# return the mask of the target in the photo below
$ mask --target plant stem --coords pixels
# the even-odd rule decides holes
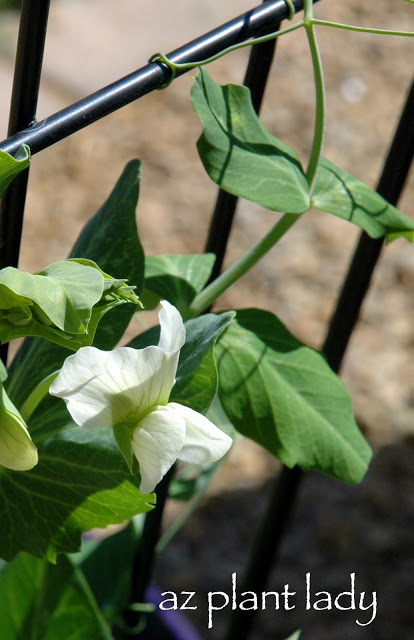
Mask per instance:
[[[312,145],[306,176],[310,192],[312,194],[323,146],[325,122],[325,92],[322,63],[318,45],[314,28],[313,18],[311,18],[304,24],[308,40],[311,56],[314,76],[316,105],[315,103],[315,118],[314,135]]]
[[[203,60],[184,63],[174,63],[165,55],[161,53],[154,54],[149,60],[149,62],[158,62],[163,63],[169,67],[173,71],[181,69],[190,69],[195,68],[209,64],[230,53],[237,50],[266,42],[301,28],[304,24],[305,21],[301,20],[296,23],[284,29],[280,30],[240,43],[230,46],[218,53]]]
[[[361,27],[347,24],[315,19],[312,20],[314,25],[325,26],[344,30],[370,34],[383,35],[390,35],[408,37],[414,37],[414,31],[404,31]]]
[[[313,19],[313,0],[304,0],[304,9],[303,7],[304,15],[304,22],[311,22]]]
[[[189,308],[189,317],[199,316],[206,309],[222,294],[254,266],[276,243],[301,216],[293,213],[286,213],[257,244],[241,258],[195,297]]]
[[[276,243],[300,217],[300,215],[294,214],[284,214],[282,218],[272,228],[250,251],[228,269],[195,297],[189,308],[189,317],[194,317],[199,315],[207,308],[223,293],[254,266]]]

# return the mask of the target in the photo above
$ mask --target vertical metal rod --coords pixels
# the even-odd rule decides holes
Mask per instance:
[[[211,282],[218,277],[221,271],[238,201],[237,197],[219,189],[205,248],[205,252],[211,252],[217,256],[209,282]],[[250,89],[253,106],[256,112],[259,113],[261,106],[276,46],[276,40],[272,40],[252,47],[244,80],[244,85]],[[280,26],[280,22],[268,28],[268,33],[278,30]]]
[[[374,240],[362,231],[339,296],[335,311],[331,319],[323,349],[330,365],[335,371],[339,370],[344,351],[357,321],[362,302],[370,284],[371,277],[383,246],[383,239]],[[414,80],[409,91],[405,104],[377,186],[377,191],[392,204],[396,204],[401,193],[411,165],[414,154]]]
[[[143,603],[145,600],[145,593],[149,585],[152,575],[155,558],[155,548],[160,535],[163,513],[168,495],[169,486],[175,472],[175,465],[172,466],[157,487],[156,492],[157,499],[156,508],[146,515],[141,539],[138,544],[131,574],[130,603]],[[124,613],[124,621],[127,628],[126,633],[126,637],[132,637],[128,631],[137,627],[141,620],[141,612],[130,609]]]
[[[32,125],[35,121],[49,10],[50,0],[44,0],[37,2],[30,0],[23,0],[21,13],[10,112],[8,131],[9,136],[13,135],[19,131]],[[20,247],[29,170],[27,169],[16,178],[2,198],[0,213],[0,269],[9,266],[17,266]],[[0,356],[5,363],[7,356],[7,345],[1,345],[0,350]]]
[[[240,592],[253,591],[258,594],[265,589],[270,573],[274,569],[280,553],[281,544],[295,506],[304,473],[297,467],[290,469],[283,467],[275,483],[267,508],[255,536],[247,568],[240,588]],[[382,240],[374,240],[362,233],[352,260],[330,324],[322,350],[333,370],[338,372],[350,337],[357,321],[360,309],[371,279],[382,245]],[[378,192],[393,204],[396,204],[405,184],[414,155],[414,81],[413,81],[387,156],[377,188]],[[236,609],[232,615],[225,640],[247,640],[255,618],[255,611],[241,611]]]

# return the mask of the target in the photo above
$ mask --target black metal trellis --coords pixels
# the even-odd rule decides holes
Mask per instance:
[[[151,63],[38,123],[35,122],[35,116],[50,0],[38,3],[28,0],[23,0],[8,136],[0,145],[0,149],[14,154],[22,143],[28,144],[34,154],[137,99],[163,86],[169,79],[171,71],[161,63]],[[338,370],[357,318],[382,246],[382,241],[375,241],[362,234],[349,269],[328,331],[323,350],[332,368]],[[277,557],[279,546],[300,486],[302,472],[297,469],[289,470],[284,468],[277,481],[266,515],[258,530],[251,560],[244,579],[244,589],[259,592],[264,588],[273,559]],[[213,55],[234,44],[277,29],[280,22],[288,17],[289,9],[284,0],[269,1],[169,54],[170,60],[175,63],[196,62]],[[378,185],[378,191],[393,204],[397,202],[409,170],[414,152],[414,83],[410,91]],[[0,267],[17,265],[28,175],[27,170],[14,181],[3,198],[0,223]],[[218,255],[213,278],[219,273],[233,221],[237,199],[220,191],[211,224],[206,249]],[[274,41],[253,48],[244,82],[252,89],[253,105],[259,110],[273,56]],[[242,640],[248,636],[253,620],[254,612],[244,611],[242,618],[236,611],[226,640]],[[147,515],[148,530],[154,543],[160,527],[162,508]],[[152,558],[146,558],[146,580],[151,572]],[[296,11],[303,10],[303,0],[293,0]],[[166,495],[168,476],[157,491]],[[141,583],[136,586],[136,591],[142,594],[146,585]],[[7,355],[7,349],[2,347],[2,359]],[[186,72],[179,69],[177,76]]]

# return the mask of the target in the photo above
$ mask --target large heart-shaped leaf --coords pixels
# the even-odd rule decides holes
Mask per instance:
[[[199,69],[192,90],[191,96],[193,107],[203,124],[203,132],[197,143],[197,148],[203,165],[211,179],[227,192],[253,201],[273,211],[295,213],[300,214],[309,209],[309,194],[307,182],[298,157],[295,151],[270,134],[258,118],[252,104],[249,90],[245,87],[234,85],[221,86],[212,80],[205,70]]]
[[[365,231],[373,238],[379,238],[385,236],[390,241],[401,236],[413,241],[414,221],[404,215],[377,193],[362,182],[325,158],[321,158],[318,169],[315,187],[311,202],[311,206],[356,224]]]
[[[307,182],[297,155],[292,149],[270,134],[260,121],[252,105],[248,89],[235,85],[220,86],[212,80],[205,70],[199,70],[192,91],[193,107],[203,123],[203,132],[197,144],[200,157],[210,178],[228,192],[255,202],[273,211],[301,214],[312,207],[353,222],[374,238],[386,236],[389,241],[401,236],[413,240],[414,221],[404,215],[363,183],[324,158],[320,161],[313,195],[310,199]]]
[[[66,407],[61,400],[49,397],[41,404],[29,423],[31,435],[38,449],[39,463],[32,470],[22,473],[0,468],[0,557],[10,560],[20,551],[26,551],[34,555],[54,561],[58,552],[73,552],[79,549],[81,533],[95,527],[104,527],[109,524],[120,523],[136,514],[150,510],[155,496],[141,494],[138,489],[140,481],[137,464],[131,475],[118,451],[111,429],[87,430],[73,425],[67,417]]]
[[[135,212],[138,200],[141,174],[141,164],[139,160],[133,160],[128,163],[109,197],[98,212],[91,218],[82,231],[70,254],[70,258],[85,258],[95,261],[101,269],[120,279],[127,279],[129,284],[136,288],[136,294],[140,294],[143,285],[145,265],[144,253],[138,234]],[[122,337],[136,309],[131,305],[124,305],[111,312],[99,325],[94,342],[94,346],[107,350],[112,349]]]
[[[14,561],[4,567],[0,574],[0,626],[2,640],[60,640],[64,639],[79,640],[112,640],[113,637],[108,626],[103,618],[79,569],[74,568],[67,558],[62,557],[56,566],[25,553],[21,553]]]
[[[318,470],[347,482],[359,483],[365,473],[371,456],[370,448],[357,427],[352,412],[351,400],[339,378],[331,370],[321,354],[307,347],[293,337],[277,318],[269,312],[252,309],[237,312],[236,319],[219,339],[216,349],[219,378],[219,396],[228,417],[240,433],[254,440],[291,468],[296,464],[305,469]]]
[[[14,178],[23,170],[29,166],[30,162],[30,148],[26,145],[22,145],[18,150],[14,157],[0,149],[0,198]]]

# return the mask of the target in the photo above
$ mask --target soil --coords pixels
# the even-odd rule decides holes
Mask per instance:
[[[298,501],[275,568],[271,573],[266,587],[258,590],[258,608],[251,640],[283,640],[297,629],[302,628],[301,640],[412,640],[414,627],[413,596],[414,556],[413,551],[414,511],[414,443],[389,445],[378,452],[370,470],[360,486],[345,485],[318,474],[307,474],[303,479]],[[198,609],[185,612],[204,639],[221,640],[230,617],[232,600],[232,574],[236,573],[236,606],[252,597],[241,586],[246,557],[252,546],[252,534],[266,506],[274,482],[268,481],[262,485],[223,491],[213,496],[188,522],[177,539],[162,553],[155,578],[165,591],[178,593],[178,602],[183,603],[182,591],[192,591],[196,593],[191,602]],[[208,630],[208,592],[222,592],[229,595],[229,605],[212,616],[213,627]],[[355,574],[355,608],[347,611],[338,609],[333,602],[339,594],[351,590],[351,574]],[[276,611],[274,597],[267,597],[266,606],[262,611],[261,590],[283,593],[286,585],[292,594],[286,602],[280,595],[280,608]],[[310,609],[306,608],[306,574],[310,574]],[[211,601],[219,608],[225,601],[224,596],[214,595]],[[353,606],[348,595],[338,601],[339,606]],[[328,596],[318,592],[327,592],[332,598],[332,608],[328,609]],[[362,604],[367,610],[360,608],[361,592],[366,592]],[[373,591],[377,602],[376,611],[372,608]],[[251,599],[246,608],[256,605]],[[313,608],[319,599],[320,610]],[[171,594],[165,594],[164,599],[172,598]]]
[[[320,590],[343,591],[355,570],[359,589],[378,592],[378,616],[366,628],[355,625],[355,612],[304,612],[300,605],[288,616],[263,611],[255,638],[282,638],[301,624],[304,640],[317,638],[403,640],[413,637],[414,616],[412,612],[414,505],[412,496],[414,412],[414,361],[413,354],[414,296],[414,255],[412,245],[401,240],[385,248],[340,374],[353,398],[355,413],[376,452],[372,468],[361,487],[348,487],[317,475],[307,476],[277,574],[269,580],[273,589],[288,582],[294,591],[303,587],[305,573],[311,571]],[[147,254],[202,252],[216,190],[203,171],[194,146],[201,127],[189,104],[192,72],[174,82],[167,90],[153,93],[34,157],[24,226],[20,267],[31,272],[66,256],[86,220],[100,207],[127,162],[135,156],[143,160],[143,175],[137,216],[141,239]],[[171,3],[125,0],[114,9],[112,0],[64,1],[52,3],[39,108],[40,119],[143,65],[154,51],[168,51],[250,8],[252,3],[240,0],[214,2],[181,0]],[[328,109],[325,156],[374,187],[412,75],[413,39],[358,34],[321,28],[319,32],[326,76]],[[255,306],[272,310],[299,339],[317,348],[321,343],[359,232],[355,227],[316,211],[306,215],[263,261],[217,302],[217,309]],[[228,590],[232,572],[240,573],[277,465],[263,451],[246,441],[238,444],[203,506],[163,558],[158,579],[167,590],[195,589],[202,598],[208,590]],[[313,115],[313,87],[306,40],[296,32],[280,40],[261,118],[270,130],[296,149],[305,163],[311,142]],[[324,0],[316,8],[318,18],[395,29],[414,29],[414,7],[401,0],[378,0],[371,2]],[[242,201],[232,233],[226,265],[238,258],[274,224],[274,214]],[[15,14],[0,14],[0,82],[3,97],[9,93],[17,27]],[[208,68],[214,78],[223,83],[241,81],[248,54],[246,50],[229,55]],[[227,613],[217,614],[213,630],[207,632],[205,617],[197,621],[205,637],[218,639]],[[399,205],[402,211],[412,216],[414,182],[412,174]],[[5,137],[8,101],[3,99],[0,114]],[[139,326],[154,319],[141,314]]]

